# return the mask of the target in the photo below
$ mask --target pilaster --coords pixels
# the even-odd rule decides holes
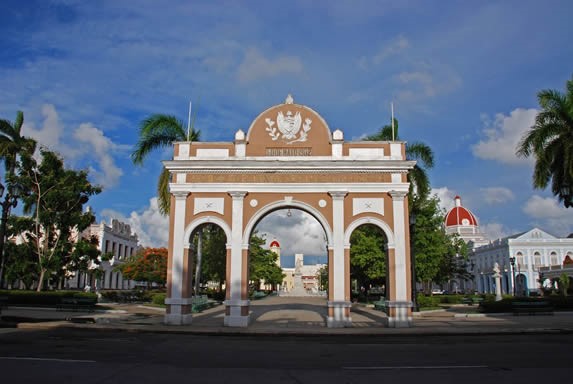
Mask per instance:
[[[228,298],[225,302],[226,309],[225,314],[224,325],[231,327],[248,327],[250,320],[249,307],[250,303],[246,294],[246,286],[248,283],[246,274],[247,264],[243,247],[243,212],[244,198],[248,192],[244,191],[230,191],[229,194],[232,198],[232,220],[230,248],[230,265]],[[248,253],[248,245],[246,251]]]
[[[172,267],[171,274],[170,295],[165,301],[167,308],[164,320],[165,324],[180,325],[192,323],[191,306],[191,297],[183,297],[184,291],[184,286],[186,283],[185,278],[188,274],[186,270],[185,259],[186,258],[184,233],[185,229],[186,201],[189,192],[174,192],[175,202],[173,209],[174,210],[173,237]]]
[[[333,221],[333,249],[332,262],[329,266],[332,270],[333,284],[332,291],[329,292],[327,327],[346,327],[351,326],[350,310],[351,302],[345,298],[345,277],[350,272],[346,270],[345,255],[344,232],[344,199],[348,191],[332,191],[328,193],[332,197]]]

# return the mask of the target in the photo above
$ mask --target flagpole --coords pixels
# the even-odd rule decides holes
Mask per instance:
[[[190,100],[189,105],[188,121],[187,132],[187,141],[189,141],[190,136],[191,114],[192,103]]]
[[[394,121],[394,113],[393,102],[391,102],[391,121],[392,137],[392,141],[396,140],[395,139]]]

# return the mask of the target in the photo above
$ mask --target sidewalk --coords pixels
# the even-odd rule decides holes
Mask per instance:
[[[363,305],[355,305],[352,309],[352,328],[331,328],[325,327],[326,307],[324,298],[288,298],[271,297],[251,302],[251,325],[247,328],[231,328],[223,326],[224,307],[220,305],[194,315],[192,325],[174,326],[163,324],[164,309],[132,304],[104,304],[109,309],[84,312],[57,311],[51,308],[34,308],[14,307],[4,308],[1,316],[0,325],[29,329],[64,328],[83,328],[118,331],[168,333],[181,333],[211,335],[346,335],[478,335],[493,334],[562,333],[573,333],[573,312],[557,312],[553,315],[528,315],[514,316],[510,314],[477,314],[474,306],[455,306],[446,310],[422,312],[415,314],[412,328],[388,328],[384,326],[385,314]]]

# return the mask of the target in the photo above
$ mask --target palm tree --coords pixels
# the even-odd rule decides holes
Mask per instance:
[[[406,157],[410,160],[416,160],[417,162],[413,169],[408,174],[408,181],[411,183],[410,188],[410,197],[411,199],[414,191],[419,199],[425,199],[430,194],[430,182],[426,170],[432,168],[434,164],[434,158],[432,149],[424,143],[418,142],[406,143]],[[369,141],[382,141],[399,140],[398,131],[398,121],[394,118],[394,136],[391,125],[386,125],[382,127],[378,133],[365,137]]]
[[[0,287],[2,287],[5,260],[4,253],[4,246],[7,221],[11,208],[16,206],[18,195],[17,187],[12,183],[11,178],[15,174],[19,157],[23,155],[32,155],[36,147],[36,141],[30,138],[20,135],[24,120],[24,116],[22,111],[18,111],[14,123],[4,119],[0,119],[0,159],[4,161],[5,171],[4,175],[6,187],[0,183],[0,198],[5,190],[6,194],[0,204],[2,210],[1,214],[0,231]]]
[[[526,132],[517,146],[516,153],[517,157],[535,157],[535,162],[533,177],[533,187],[539,189],[545,189],[551,181],[552,194],[558,197],[558,200],[564,202],[565,207],[573,206],[571,190],[573,186],[573,79],[566,81],[566,90],[565,95],[556,90],[542,90],[537,95],[541,111],[537,114],[534,125]]]
[[[137,165],[142,165],[144,161],[151,152],[157,149],[172,146],[174,142],[181,141],[195,141],[199,140],[200,133],[193,128],[187,133],[182,122],[173,116],[162,114],[153,114],[141,122],[140,127],[140,137],[131,156],[133,163]],[[170,210],[170,196],[168,187],[170,175],[168,170],[164,169],[160,175],[157,188],[159,209],[162,214],[168,214]]]

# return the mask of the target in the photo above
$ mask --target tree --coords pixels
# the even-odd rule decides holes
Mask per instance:
[[[363,225],[356,229],[352,234],[350,240],[351,245],[350,250],[350,269],[351,279],[355,279],[360,286],[368,287],[371,285],[380,285],[385,284],[386,272],[386,258],[385,247],[387,242],[386,237],[382,230],[373,225]]]
[[[31,155],[35,152],[36,143],[33,139],[20,135],[24,120],[23,112],[18,111],[14,123],[0,118],[0,158],[3,160],[5,168],[5,185],[1,186],[0,198],[5,191],[4,200],[0,202],[1,209],[0,234],[0,287],[3,287],[4,266],[5,268],[4,246],[6,235],[6,228],[11,209],[16,206],[19,190],[12,180],[17,168],[20,155]]]
[[[26,193],[22,196],[24,213],[31,216],[19,217],[15,224],[18,233],[22,233],[26,240],[31,244],[39,265],[38,291],[43,289],[44,279],[53,273],[57,275],[61,271],[74,247],[73,238],[86,229],[96,219],[91,212],[83,212],[83,205],[87,203],[90,197],[101,192],[101,187],[91,185],[86,171],[78,171],[64,168],[63,160],[55,153],[41,148],[41,161],[40,165],[32,156],[22,156],[22,168],[16,180]]]
[[[166,248],[143,248],[137,252],[117,268],[123,275],[126,279],[145,282],[150,286],[154,283],[162,285],[165,285],[167,278],[167,256],[168,252]]]
[[[221,291],[223,282],[225,282],[226,276],[226,263],[227,251],[226,246],[227,240],[225,232],[221,228],[216,225],[206,225],[203,229],[203,257],[201,277],[202,282],[205,283],[208,281],[215,281],[219,282],[219,290]]]
[[[567,296],[567,294],[569,287],[570,283],[570,279],[568,275],[566,273],[562,273],[559,278],[559,287],[561,292],[563,296]]]
[[[249,265],[249,277],[253,284],[254,288],[258,289],[262,281],[273,286],[281,284],[285,276],[283,273],[281,268],[277,265],[278,255],[268,249],[264,249],[265,239],[258,236],[255,232],[250,239],[249,256],[250,260]]]
[[[434,158],[432,149],[424,143],[418,142],[406,143],[406,159],[418,161],[414,167],[408,174],[408,181],[411,183],[410,188],[410,201],[413,201],[413,191],[421,198],[428,197],[431,189],[428,175],[426,170],[432,168],[434,164]],[[365,137],[369,141],[388,141],[393,140],[392,125],[386,125],[382,127],[378,133]],[[394,139],[399,140],[398,120],[394,118]]]
[[[533,188],[544,189],[550,184],[552,193],[567,207],[573,206],[571,190],[573,186],[573,79],[566,81],[566,92],[563,94],[556,90],[545,89],[539,92],[537,96],[541,110],[536,116],[534,125],[524,135],[518,145],[515,153],[520,157],[533,157],[535,161],[533,176]]]
[[[144,161],[151,152],[158,149],[172,146],[174,142],[181,141],[195,141],[199,140],[199,132],[191,129],[188,136],[183,126],[182,122],[173,116],[161,114],[154,114],[141,122],[140,127],[139,141],[131,155],[133,163],[137,165],[142,165]],[[164,168],[160,175],[157,188],[159,209],[162,214],[168,214],[170,209],[170,196],[168,187],[170,175],[168,170]]]
[[[452,264],[459,243],[453,243],[452,237],[447,235],[443,226],[444,217],[442,212],[439,207],[439,202],[438,197],[434,197],[422,200],[416,198],[416,224],[412,234],[415,257],[415,262],[416,276],[417,280],[424,283],[426,292],[431,289],[432,282],[443,282],[453,277],[452,273],[455,269]]]

